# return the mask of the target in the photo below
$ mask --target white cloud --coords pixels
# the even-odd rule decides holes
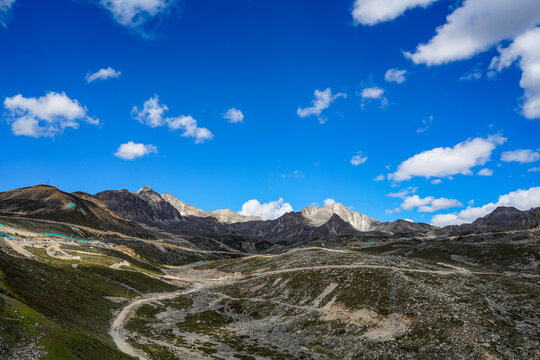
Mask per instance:
[[[435,36],[426,44],[419,44],[414,53],[406,54],[417,64],[437,65],[468,58],[485,51],[504,40],[511,39],[536,26],[540,21],[540,2],[536,0],[465,0],[462,5],[447,17],[446,24],[437,28]]]
[[[398,213],[402,210],[398,207],[394,208],[396,209],[386,209],[385,212],[387,214]]]
[[[417,207],[419,212],[433,212],[444,209],[453,207],[462,206],[462,205],[459,201],[454,199],[440,198],[435,198],[431,196],[420,198],[417,194],[412,196],[406,197],[400,207],[408,211]]]
[[[482,71],[478,69],[474,69],[472,70],[467,72],[460,76],[459,80],[462,81],[476,81],[482,78]]]
[[[364,88],[361,93],[361,97],[364,99],[379,99],[383,97],[384,93],[384,89],[375,86],[375,87]]]
[[[496,146],[502,144],[507,140],[503,137],[498,135],[494,135],[487,138],[476,138],[467,140],[458,144],[453,147],[441,147],[426,151],[413,156],[400,164],[397,171],[393,174],[389,174],[389,178],[395,181],[401,181],[408,180],[415,176],[428,178],[433,177],[445,177],[458,174],[468,175],[472,174],[471,169],[476,166],[483,165],[489,160],[492,153]]]
[[[119,147],[117,151],[114,155],[119,158],[127,160],[131,160],[153,153],[158,153],[157,148],[153,145],[148,144],[148,145],[140,143],[136,143],[129,141],[128,143],[122,144]]]
[[[327,198],[329,199],[325,199],[324,201],[324,205],[327,206],[331,205],[336,203],[335,199]]]
[[[483,176],[491,176],[493,175],[493,171],[492,170],[487,168],[485,168],[481,169],[478,173],[478,175]]]
[[[540,118],[540,56],[540,28],[536,27],[540,24],[540,0],[465,0],[462,5],[448,16],[444,25],[437,28],[435,36],[427,43],[418,45],[414,53],[406,52],[406,56],[412,59],[415,64],[438,65],[458,60],[466,59],[488,50],[504,41],[511,40],[510,46],[503,48],[499,47],[500,56],[493,59],[490,68],[500,71],[519,59],[519,65],[522,71],[520,85],[524,90],[524,102],[522,112],[525,117],[531,119]],[[475,80],[480,78],[481,74],[476,71],[462,77],[462,80]]]
[[[243,122],[244,118],[243,112],[235,108],[230,108],[224,115],[224,119],[229,120],[230,123],[239,123]]]
[[[206,128],[198,127],[197,122],[192,116],[182,116],[177,117],[173,118],[166,118],[165,120],[169,128],[174,131],[180,129],[184,131],[180,136],[186,137],[190,137],[195,138],[195,143],[199,144],[204,142],[204,141],[213,139],[213,134]]]
[[[433,179],[431,182],[432,184],[437,185],[443,182],[442,181],[441,179]]]
[[[315,98],[312,102],[312,106],[304,108],[299,107],[297,110],[297,113],[299,117],[303,118],[311,116],[317,116],[321,124],[325,123],[327,118],[321,117],[322,111],[328,108],[336,99],[341,97],[345,98],[348,96],[344,93],[331,94],[333,93],[329,87],[323,91],[315,90],[314,95]]]
[[[157,127],[166,126],[172,131],[183,130],[181,136],[194,138],[197,144],[202,143],[207,140],[213,139],[213,135],[209,129],[205,128],[199,127],[196,119],[191,116],[165,117],[164,113],[169,110],[167,106],[160,104],[158,95],[155,95],[143,104],[143,108],[139,110],[136,106],[132,109],[132,115],[135,119],[144,124],[153,128]]]
[[[527,163],[531,163],[540,160],[540,153],[533,151],[529,149],[517,149],[519,150],[509,151],[503,152],[501,156],[501,160],[505,162],[512,162]]]
[[[392,197],[395,198],[405,199],[409,194],[414,194],[418,189],[418,187],[409,187],[407,188],[402,190],[398,192],[390,193],[389,192],[386,196]]]
[[[434,119],[433,115],[431,115],[424,119],[422,121],[422,127],[418,128],[416,131],[417,133],[421,133],[426,132],[429,128]]]
[[[169,7],[174,4],[177,0],[100,0],[100,4],[111,13],[114,19],[121,25],[130,28],[139,30],[144,34],[142,27],[149,21],[153,19],[157,16],[166,13]]]
[[[258,200],[254,199],[250,200],[243,204],[242,209],[239,214],[247,216],[258,216],[265,220],[272,220],[277,218],[289,212],[294,211],[290,203],[285,203],[282,197],[277,201],[273,201],[266,203],[261,204]]]
[[[431,221],[432,224],[437,226],[458,225],[472,222],[478,218],[487,215],[500,206],[514,207],[520,210],[528,210],[532,208],[540,206],[540,187],[533,187],[527,190],[519,190],[500,196],[497,202],[493,203],[489,203],[481,207],[476,207],[468,206],[466,209],[456,213],[435,215]]]
[[[519,65],[522,71],[522,76],[520,81],[520,85],[524,90],[524,103],[522,108],[522,112],[525,117],[529,119],[536,119],[540,118],[540,26],[517,37],[509,47],[499,49],[500,56],[493,59],[490,67],[499,71],[509,66],[519,58]],[[540,4],[537,11],[540,15]]]
[[[362,99],[362,108],[364,108],[365,104],[373,100],[378,100],[380,103],[381,108],[387,107],[388,103],[388,99],[384,96],[385,90],[382,88],[375,86],[374,86],[372,87],[363,88],[361,92],[358,94]]]
[[[168,106],[159,104],[159,98],[157,94],[145,102],[142,109],[140,110],[135,106],[132,110],[132,115],[135,119],[144,124],[153,128],[158,127],[165,125],[165,119],[164,114],[168,109]]]
[[[438,0],[435,0],[367,0],[355,0],[352,11],[353,18],[356,24],[369,25],[374,25],[381,22],[392,20],[400,16],[407,10],[417,7],[426,7]]]
[[[350,163],[355,166],[357,166],[364,163],[368,160],[368,157],[363,154],[363,153],[359,151],[358,153],[351,158]]]
[[[20,94],[12,97],[5,98],[4,102],[4,106],[7,111],[6,116],[7,122],[11,124],[12,132],[16,135],[20,135],[34,137],[54,137],[55,135],[63,133],[64,129],[69,128],[78,129],[81,121],[95,125],[99,125],[99,120],[88,116],[86,107],[82,106],[77,100],[72,100],[64,93],[49,92],[44,96],[37,98],[26,98]]]
[[[12,7],[16,0],[0,0],[0,24],[5,27],[6,25],[7,20],[10,14]]]
[[[527,172],[540,172],[540,167],[534,167],[529,169],[528,168]]]
[[[385,81],[390,82],[394,82],[399,84],[405,82],[406,80],[405,75],[407,71],[406,70],[390,69],[385,73]]]
[[[106,68],[103,68],[96,72],[91,74],[90,73],[86,75],[86,79],[88,83],[90,83],[96,80],[103,80],[111,78],[116,78],[120,77],[121,73],[122,72],[114,70],[110,67]]]
[[[386,180],[385,179],[385,175],[383,174],[381,174],[379,175],[372,180],[378,182]]]

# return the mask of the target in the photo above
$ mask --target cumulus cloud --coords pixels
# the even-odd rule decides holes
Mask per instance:
[[[191,116],[165,117],[165,112],[169,110],[167,106],[159,103],[159,99],[158,95],[155,95],[146,101],[141,109],[135,106],[132,110],[132,116],[141,123],[154,128],[157,127],[166,126],[172,131],[183,130],[181,136],[194,138],[197,144],[202,143],[207,140],[213,139],[213,135],[209,129],[205,128],[199,127],[196,119]]]
[[[448,16],[445,24],[436,30],[436,34],[428,43],[418,45],[414,53],[405,53],[417,64],[437,65],[468,58],[485,51],[504,40],[511,39],[536,26],[540,21],[540,3],[536,0],[465,0],[462,5]]]
[[[518,59],[522,74],[520,85],[524,90],[524,103],[522,107],[523,116],[529,119],[540,119],[540,26],[519,36],[507,48],[499,48],[500,56],[494,58],[490,66],[490,68],[500,71],[509,66]],[[537,11],[540,15],[540,6],[539,4]]]
[[[350,163],[355,166],[357,166],[364,163],[368,160],[368,157],[364,155],[360,150],[359,152],[358,152],[351,158]]]
[[[478,175],[483,176],[491,176],[493,175],[493,171],[492,170],[487,168],[485,168],[481,169],[478,173]]]
[[[272,220],[278,218],[286,213],[294,211],[290,203],[285,203],[282,197],[277,201],[273,201],[266,203],[261,203],[255,199],[250,200],[243,204],[242,208],[239,214],[247,216],[258,216],[264,220]]]
[[[405,52],[406,56],[410,58],[415,64],[438,65],[458,60],[468,59],[477,54],[484,52],[501,43],[509,40],[513,42],[506,48],[499,47],[500,56],[493,59],[490,68],[500,71],[519,59],[519,65],[522,71],[520,85],[524,90],[523,114],[526,118],[533,119],[540,118],[540,73],[538,69],[540,65],[540,28],[536,27],[540,24],[540,2],[536,0],[465,0],[460,7],[447,16],[446,23],[437,28],[435,36],[427,43],[419,44],[414,52]],[[481,77],[481,72],[475,71],[469,74],[462,76],[462,80],[475,80]]]
[[[121,73],[122,72],[114,70],[110,67],[106,68],[103,68],[98,71],[94,73],[90,73],[86,75],[86,79],[88,83],[90,83],[96,80],[105,80],[111,78],[116,78],[120,77]]]
[[[166,121],[164,114],[168,109],[168,106],[159,104],[159,98],[157,94],[144,102],[142,110],[141,108],[140,111],[136,105],[132,110],[132,115],[135,119],[144,124],[153,128],[158,127],[165,125]]]
[[[385,81],[390,82],[394,82],[399,84],[405,82],[406,80],[405,76],[406,72],[406,70],[393,69],[389,69],[385,74]]]
[[[157,149],[154,145],[138,143],[135,143],[132,141],[127,142],[129,143],[121,144],[115,154],[115,156],[125,160],[131,160],[153,153],[158,153]]]
[[[361,93],[361,97],[364,99],[378,99],[382,98],[385,90],[379,87],[367,87],[369,88],[364,88]]]
[[[329,199],[325,199],[324,201],[324,205],[327,206],[331,205],[336,203],[335,199],[327,198]]]
[[[400,207],[406,210],[417,208],[419,212],[433,212],[444,209],[460,206],[463,206],[459,201],[454,199],[440,198],[435,198],[431,196],[421,198],[417,195],[413,195],[405,198]]]
[[[315,98],[312,102],[312,106],[304,108],[298,107],[297,112],[298,116],[302,118],[313,116],[316,116],[321,124],[326,123],[326,118],[321,116],[322,111],[326,109],[337,99],[341,97],[345,98],[348,96],[344,93],[333,94],[330,88],[328,88],[323,91],[315,90],[314,95]]]
[[[6,24],[12,9],[12,7],[16,0],[0,0],[0,25],[6,27]]]
[[[437,226],[458,225],[472,222],[478,218],[487,215],[500,206],[514,207],[520,210],[528,210],[532,208],[540,206],[540,187],[533,187],[524,191],[522,189],[500,196],[497,202],[486,204],[480,207],[469,206],[465,209],[459,212],[448,214],[442,214],[436,215],[432,218],[431,223]]]
[[[99,4],[110,12],[116,22],[125,27],[137,30],[146,36],[149,36],[148,32],[143,28],[147,23],[166,13],[171,6],[176,3],[176,0],[100,0]]]
[[[371,87],[369,87],[363,88],[361,92],[358,94],[362,99],[362,108],[364,108],[365,104],[370,101],[374,100],[378,100],[380,102],[380,106],[384,108],[388,104],[388,100],[387,99],[384,95],[385,90],[382,88],[375,86]]]
[[[368,25],[371,26],[381,22],[392,20],[398,17],[408,10],[417,7],[426,7],[438,0],[387,0],[383,1],[379,0],[355,0],[352,11],[353,18],[356,24]]]
[[[243,112],[235,108],[230,108],[224,115],[224,119],[228,120],[231,123],[239,123],[243,122],[244,118]]]
[[[184,130],[181,136],[186,137],[190,137],[195,138],[195,143],[201,143],[207,140],[211,140],[213,138],[213,134],[209,130],[205,128],[198,127],[197,122],[192,116],[182,116],[177,117],[173,118],[166,118],[165,120],[169,128],[174,131],[180,129]]]
[[[71,99],[64,93],[49,92],[44,96],[37,98],[33,97],[27,98],[21,95],[21,94],[5,98],[4,105],[6,112],[5,116],[8,123],[10,123],[13,134],[34,137],[54,137],[55,135],[63,133],[64,129],[69,128],[78,129],[81,122],[85,122],[95,125],[99,125],[99,120],[88,116],[86,107],[80,104],[78,100]]]
[[[519,150],[509,151],[503,152],[501,156],[501,161],[508,162],[530,163],[540,160],[540,153],[529,149],[517,149]]]
[[[499,145],[504,143],[506,139],[499,135],[494,135],[487,138],[476,138],[467,140],[458,144],[453,147],[440,147],[417,154],[401,163],[395,173],[389,174],[389,178],[398,182],[410,179],[414,177],[445,177],[458,174],[468,175],[472,174],[471,168],[484,164],[489,160],[493,150]]]

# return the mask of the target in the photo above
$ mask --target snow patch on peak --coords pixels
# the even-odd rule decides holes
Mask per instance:
[[[301,214],[311,226],[320,226],[329,221],[334,214],[338,215],[342,219],[347,222],[357,230],[360,231],[369,231],[372,226],[379,223],[379,222],[363,214],[351,210],[340,203],[336,202],[321,207],[309,206],[302,209]]]

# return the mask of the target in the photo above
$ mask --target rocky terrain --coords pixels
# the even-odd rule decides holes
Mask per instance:
[[[145,187],[135,194],[126,190],[106,191],[94,195],[78,192],[69,194],[50,186],[43,185],[0,193],[0,359],[369,359],[392,358],[429,359],[540,359],[540,209],[525,211],[502,207],[470,224],[442,228],[403,220],[384,224],[338,204],[288,213],[275,220],[248,219],[224,211],[221,218],[214,212],[199,213],[197,208]]]

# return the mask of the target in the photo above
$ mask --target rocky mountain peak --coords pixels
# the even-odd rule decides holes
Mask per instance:
[[[213,217],[220,223],[229,224],[252,221],[261,221],[260,217],[252,216],[243,216],[229,209],[223,209],[207,212],[197,208],[180,200],[168,193],[165,193],[160,196],[171,205],[183,216],[192,216],[204,218]]]
[[[155,191],[148,185],[146,185],[140,189],[135,193],[138,195],[140,195],[142,193],[151,192],[155,193]]]
[[[182,201],[177,198],[169,193],[166,192],[161,195],[162,198],[170,204],[183,216],[187,216],[206,217],[208,216],[206,212]]]
[[[485,216],[474,221],[472,224],[482,226],[497,226],[510,224],[520,218],[524,213],[516,208],[512,207],[499,206],[493,211],[489,214]]]
[[[359,231],[369,231],[372,226],[379,223],[379,222],[363,214],[353,211],[349,209],[341,203],[336,202],[328,205],[319,207],[309,206],[302,209],[301,214],[311,226],[321,226],[330,220],[333,215],[338,215],[343,220],[348,223],[354,228]]]

